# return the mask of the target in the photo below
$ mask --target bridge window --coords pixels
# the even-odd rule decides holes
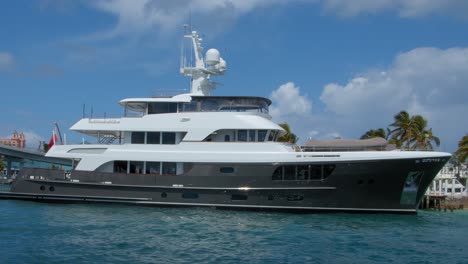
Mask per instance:
[[[264,142],[267,134],[267,130],[258,130],[258,141],[260,142]]]
[[[238,141],[247,141],[247,130],[238,130],[237,137]]]
[[[255,138],[256,130],[249,130],[248,133],[248,141],[255,141]]]
[[[176,113],[177,111],[177,103],[171,102],[152,102],[148,104],[148,114],[153,114],[172,113]]]

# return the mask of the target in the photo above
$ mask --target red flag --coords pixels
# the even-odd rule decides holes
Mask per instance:
[[[50,150],[58,139],[54,129],[50,140],[48,146],[48,147]]]

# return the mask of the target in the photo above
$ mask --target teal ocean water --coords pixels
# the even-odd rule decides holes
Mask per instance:
[[[217,210],[209,208],[161,208],[112,205],[64,204],[48,204],[22,201],[0,200],[0,263],[232,263],[468,263],[468,211],[446,212],[420,211],[418,215],[343,214],[298,214]]]

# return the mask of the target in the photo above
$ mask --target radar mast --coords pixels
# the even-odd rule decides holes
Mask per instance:
[[[211,81],[211,76],[218,76],[223,75],[226,70],[226,61],[220,57],[219,51],[215,49],[209,49],[206,53],[205,61],[203,55],[202,39],[196,31],[193,31],[189,34],[185,34],[184,37],[190,39],[194,58],[195,58],[195,66],[193,63],[189,63],[185,55],[186,53],[184,47],[182,47],[183,50],[181,60],[180,73],[191,78],[191,94],[209,96],[211,90],[215,90],[218,83]]]

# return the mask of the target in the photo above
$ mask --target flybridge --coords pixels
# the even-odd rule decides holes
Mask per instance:
[[[186,55],[187,51],[183,46],[182,51],[180,73],[191,78],[191,94],[205,96],[210,96],[210,91],[216,89],[216,82],[211,81],[211,76],[218,76],[223,75],[226,70],[226,62],[220,55],[219,51],[215,49],[209,49],[206,53],[205,61],[203,58],[203,53],[202,40],[196,31],[192,31],[191,34],[184,35],[184,37],[192,40],[190,52],[194,54],[195,61],[195,65],[189,61]]]

